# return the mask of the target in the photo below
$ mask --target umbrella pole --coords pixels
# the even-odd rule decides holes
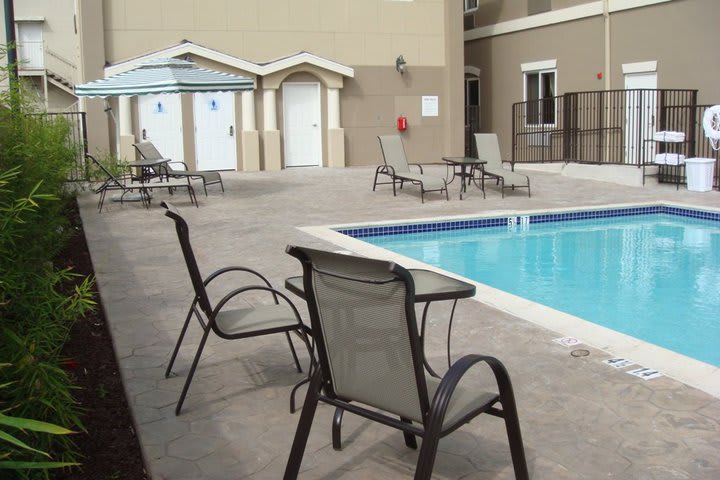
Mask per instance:
[[[120,127],[114,114],[114,112],[107,98],[105,98],[105,112],[109,114],[114,124],[115,128],[116,155],[116,158],[119,163],[120,159]]]

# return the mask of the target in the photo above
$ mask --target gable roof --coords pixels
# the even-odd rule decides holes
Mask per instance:
[[[137,68],[138,64],[154,59],[174,57],[181,57],[187,55],[196,55],[260,76],[266,75],[302,64],[310,64],[347,77],[354,77],[354,69],[350,67],[305,51],[301,51],[285,57],[262,63],[251,62],[225,53],[196,44],[187,40],[184,40],[179,44],[105,67],[105,73],[106,77],[131,70]]]

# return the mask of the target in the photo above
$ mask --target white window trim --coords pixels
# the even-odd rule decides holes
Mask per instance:
[[[649,73],[657,71],[657,61],[646,61],[644,62],[638,62],[634,63],[622,64],[622,70],[623,74]]]
[[[473,13],[478,10],[478,5],[479,1],[475,0],[475,6],[468,7],[467,4],[468,4],[468,0],[463,0],[464,14],[465,15],[467,15]]]
[[[557,68],[557,59],[551,59],[549,60],[545,60],[526,63],[521,64],[521,71],[524,73],[528,72],[532,72],[544,70],[552,70]]]

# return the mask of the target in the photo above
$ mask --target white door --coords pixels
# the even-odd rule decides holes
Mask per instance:
[[[626,103],[625,146],[625,162],[632,164],[653,162],[656,145],[651,141],[655,132],[657,97],[655,90],[657,86],[657,72],[646,72],[646,73],[625,74]],[[637,89],[652,89],[647,91]]]
[[[43,39],[42,32],[43,28],[43,24],[39,22],[22,22],[17,24],[17,31],[18,59],[21,63],[19,68],[22,70],[31,69],[44,69]]]
[[[236,144],[236,135],[234,97],[233,92],[207,92],[194,94],[194,115],[196,160],[197,170],[237,170]]]
[[[320,166],[322,162],[320,96],[320,83],[294,83],[284,82],[283,87],[284,146],[285,167],[312,166]]]
[[[151,141],[164,158],[169,158],[174,161],[184,161],[182,121],[182,114],[180,94],[139,95],[138,100],[141,134],[142,139]]]

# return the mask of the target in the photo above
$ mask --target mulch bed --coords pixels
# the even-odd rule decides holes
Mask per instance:
[[[70,332],[70,337],[63,351],[63,357],[69,359],[67,365],[75,379],[74,385],[78,387],[74,395],[82,410],[82,420],[87,431],[74,437],[82,456],[80,468],[61,473],[53,472],[53,478],[68,480],[130,479],[141,480],[149,478],[144,465],[140,447],[134,428],[111,339],[100,299],[95,288],[95,299],[98,303],[96,311],[77,321]],[[77,207],[74,205],[69,213],[75,232],[57,261],[58,266],[72,267],[75,272],[86,276],[95,274]]]

